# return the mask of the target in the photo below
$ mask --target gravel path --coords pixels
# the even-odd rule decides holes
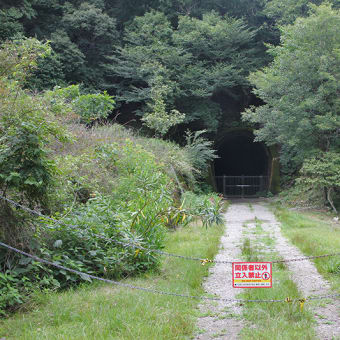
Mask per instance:
[[[295,282],[299,290],[304,297],[332,294],[329,283],[320,275],[312,262],[308,260],[299,262],[291,262],[285,263],[291,274],[291,280]],[[261,224],[264,231],[269,232],[271,236],[275,241],[274,247],[284,260],[295,258],[305,257],[298,248],[290,244],[282,234],[280,229],[280,225],[276,220],[272,212],[264,204],[255,204],[253,207],[257,218],[266,221]],[[333,302],[323,303],[319,303],[319,306],[313,306],[313,310],[317,323],[316,332],[320,340],[331,340],[340,337],[340,303],[338,299]],[[307,303],[307,308],[310,308]]]
[[[226,305],[222,302],[215,303],[209,302],[205,302],[199,307],[204,316],[198,319],[198,328],[203,332],[196,337],[197,340],[220,339],[237,339],[238,334],[242,328],[243,324],[241,317],[242,309],[235,303]],[[244,222],[255,217],[247,205],[241,204],[232,204],[225,215],[227,228],[226,233],[221,239],[220,251],[214,260],[228,260],[232,259],[236,261],[241,260],[242,230]],[[205,292],[221,298],[235,299],[239,291],[232,287],[232,270],[231,265],[221,264],[216,264],[210,268],[210,274],[204,284]]]
[[[220,250],[215,260],[241,260],[241,246],[243,242],[243,231],[255,228],[255,217],[262,222],[262,227],[275,241],[273,250],[279,253],[284,260],[304,256],[296,247],[291,245],[281,233],[280,226],[273,214],[263,202],[257,201],[249,202],[236,202],[231,205],[225,215],[226,223],[226,233],[221,239]],[[244,325],[242,318],[242,308],[237,304],[232,304],[205,302],[200,305],[201,316],[198,320],[197,326],[200,331],[195,340],[226,339],[230,340],[239,339],[238,335]],[[330,285],[318,273],[312,261],[286,263],[291,275],[291,279],[297,284],[298,288],[303,296],[330,294]],[[340,304],[337,300],[331,303],[323,303],[313,307],[317,323],[316,330],[319,340],[331,340],[340,335]],[[204,284],[206,292],[218,297],[234,299],[240,290],[232,288],[231,273],[231,265],[216,264],[210,268],[210,274]]]

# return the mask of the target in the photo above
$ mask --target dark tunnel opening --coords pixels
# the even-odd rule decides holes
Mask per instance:
[[[216,183],[218,191],[223,193],[227,196],[253,196],[258,192],[262,192],[268,190],[269,178],[268,180],[269,170],[269,151],[263,143],[255,142],[253,133],[246,131],[230,133],[224,138],[222,142],[217,145],[217,153],[219,157],[214,161],[214,171],[216,178]],[[225,179],[220,176],[227,176]]]

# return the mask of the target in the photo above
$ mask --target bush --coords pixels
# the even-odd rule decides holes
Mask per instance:
[[[11,253],[9,257],[2,249],[0,255],[4,255],[7,259],[7,267],[10,268],[0,273],[0,316],[5,316],[19,305],[25,302],[33,291],[41,289],[56,289],[60,287],[59,282],[54,277],[53,270],[40,263],[35,261],[30,258],[16,254]],[[37,248],[36,251],[39,255],[39,251]],[[1,265],[3,268],[3,264],[1,260]]]
[[[28,39],[20,42],[9,42],[4,44],[0,50],[0,67],[3,71],[0,76],[0,98],[1,102],[0,125],[0,189],[4,191],[9,190],[17,191],[30,200],[41,201],[45,198],[46,190],[51,184],[55,168],[53,162],[48,158],[47,147],[51,140],[66,141],[68,137],[65,127],[61,125],[58,117],[52,112],[51,103],[42,95],[32,95],[23,90],[23,83],[29,73],[36,65],[36,59],[49,53],[49,48],[47,44],[42,44],[35,39]],[[65,109],[59,112],[65,115],[69,112]]]
[[[198,171],[198,177],[204,177],[208,170],[211,162],[218,157],[216,154],[216,150],[212,149],[213,142],[207,139],[202,136],[207,130],[202,130],[194,132],[188,131],[186,133],[186,144],[185,148],[188,154],[188,158],[189,158],[193,165]]]
[[[86,204],[78,206],[73,212],[63,219],[63,223],[76,225],[78,229],[71,229],[67,227],[49,225],[48,234],[43,236],[48,240],[46,248],[54,250],[49,254],[54,260],[62,256],[68,265],[75,269],[112,277],[122,276],[147,270],[155,266],[158,262],[157,254],[140,251],[137,256],[134,248],[121,246],[113,241],[138,244],[148,249],[162,249],[166,230],[166,222],[169,209],[173,206],[173,195],[174,186],[160,165],[156,163],[153,155],[146,151],[140,146],[135,146],[128,139],[124,146],[119,148],[117,144],[103,145],[95,149],[95,153],[104,168],[112,172],[112,176],[119,176],[119,180],[113,183],[111,195],[93,194]],[[113,242],[97,238],[94,234],[102,235],[105,239],[112,238]],[[69,280],[74,279],[71,275],[67,274]]]
[[[82,95],[75,99],[73,103],[76,112],[81,116],[82,122],[86,123],[90,123],[95,120],[102,119],[106,119],[111,112],[114,108],[115,101],[114,101],[112,96],[108,95],[106,91],[102,92],[104,93]]]
[[[22,43],[7,43],[0,51],[0,66],[4,71],[0,76],[1,111],[0,116],[0,193],[59,221],[52,224],[51,220],[33,216],[0,200],[0,239],[6,243],[29,253],[72,269],[102,277],[117,278],[139,273],[157,267],[159,260],[157,252],[139,250],[137,246],[149,249],[162,249],[167,230],[188,223],[187,215],[181,204],[179,193],[195,184],[194,172],[198,173],[189,154],[190,147],[205,151],[209,145],[197,135],[189,142],[191,146],[185,149],[173,143],[137,136],[118,125],[88,128],[74,122],[81,120],[86,123],[106,117],[114,105],[113,99],[105,93],[101,95],[80,95],[79,86],[74,85],[34,95],[23,89],[28,75],[35,68],[37,58],[49,53],[48,45],[29,39]],[[34,289],[64,289],[90,278],[85,275],[79,276],[58,268],[46,265],[0,247],[0,266],[2,275],[0,282],[0,313],[4,314],[24,302]],[[212,198],[204,200],[199,211],[206,226],[218,220],[219,201]]]
[[[205,228],[214,224],[223,224],[224,222],[222,215],[222,198],[216,194],[197,195],[191,192],[186,192],[183,196],[183,208],[191,215],[200,217]]]
[[[303,184],[310,185],[315,187],[323,189],[327,194],[327,200],[330,205],[336,214],[337,210],[333,202],[333,195],[335,190],[340,188],[340,153],[335,151],[328,151],[316,157],[311,158],[304,160],[303,166],[301,170],[301,176],[297,181]]]
[[[88,186],[90,194],[85,204],[78,201],[63,217],[56,213],[54,219],[60,219],[60,223],[52,223],[48,220],[41,219],[30,222],[34,224],[34,235],[30,234],[30,242],[33,246],[25,250],[43,258],[72,269],[102,277],[117,278],[142,272],[156,267],[159,262],[159,257],[157,253],[141,250],[130,245],[125,246],[118,243],[135,244],[148,249],[162,249],[165,235],[169,221],[177,214],[173,197],[175,184],[167,175],[162,164],[157,163],[154,155],[128,140],[123,144],[104,144],[97,147],[87,155],[89,161],[84,166],[91,167],[100,160],[101,168],[105,169],[107,178],[111,176],[119,178],[110,185],[111,193],[107,188],[105,194],[94,191],[89,182]],[[1,302],[1,310],[10,309],[12,305],[23,302],[27,294],[34,286],[52,289],[73,286],[84,280],[89,280],[86,275],[81,276],[53,267],[49,267],[26,258],[26,262],[19,256],[11,254],[11,261],[3,260],[0,264],[12,279],[8,279],[9,284],[0,288],[4,298]],[[74,186],[72,170],[63,173],[65,183],[69,182],[70,187]],[[26,279],[32,286],[20,286],[17,291],[12,289],[16,282],[26,282]],[[79,177],[77,182],[85,185],[85,178]],[[66,162],[65,168],[72,166],[72,162]],[[176,225],[180,224],[184,219],[176,219]],[[54,197],[61,198],[57,192]]]
[[[48,230],[45,234],[45,252],[49,258],[63,264],[67,267],[99,276],[115,278],[142,272],[156,266],[158,262],[158,255],[150,252],[136,251],[139,246],[133,247],[127,244],[136,244],[149,249],[161,249],[164,236],[165,228],[159,225],[157,231],[145,227],[147,216],[138,218],[138,224],[133,221],[137,214],[131,214],[126,211],[118,211],[115,201],[109,198],[101,197],[96,197],[76,211],[73,216],[65,219],[66,224],[71,223],[77,228],[57,225],[49,225]],[[74,283],[78,283],[82,278],[59,269],[56,276],[62,287],[66,287]],[[117,243],[122,241],[126,246]]]

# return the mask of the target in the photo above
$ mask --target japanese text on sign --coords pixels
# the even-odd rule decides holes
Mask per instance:
[[[272,288],[272,262],[234,262],[232,265],[233,287],[236,288]]]

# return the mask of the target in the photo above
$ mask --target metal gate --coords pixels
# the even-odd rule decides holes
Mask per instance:
[[[268,191],[269,182],[269,178],[266,176],[215,176],[216,180],[217,190],[221,193],[223,193],[224,197],[238,197],[242,198],[247,197],[258,197],[264,194]]]

